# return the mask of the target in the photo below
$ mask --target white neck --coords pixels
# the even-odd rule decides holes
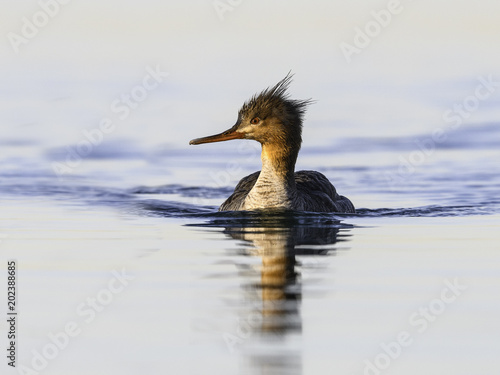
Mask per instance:
[[[291,208],[293,199],[296,197],[296,193],[293,165],[289,166],[292,170],[290,171],[277,169],[277,165],[284,165],[278,163],[276,155],[273,155],[267,147],[263,145],[261,158],[262,162],[262,169],[258,178],[255,184],[245,199],[242,209],[247,210],[262,208]]]

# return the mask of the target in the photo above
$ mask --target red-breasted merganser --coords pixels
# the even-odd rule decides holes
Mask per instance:
[[[354,213],[355,208],[349,199],[338,194],[335,188],[322,173],[314,171],[305,171],[293,172],[302,140],[301,136],[303,117],[307,106],[312,100],[290,100],[287,90],[293,76],[289,74],[274,86],[263,91],[246,102],[239,111],[236,124],[222,133],[211,136],[190,140],[191,145],[237,139],[251,139],[260,142],[262,146],[262,170],[245,177],[236,186],[233,194],[220,206],[219,211],[254,210],[272,208],[300,211]]]

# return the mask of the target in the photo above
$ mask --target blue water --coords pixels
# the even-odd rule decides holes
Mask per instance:
[[[310,2],[241,2],[220,19],[211,2],[150,1],[70,2],[15,53],[6,37],[2,46],[2,83],[0,90],[0,268],[4,284],[7,259],[18,261],[17,370],[1,362],[1,373],[18,374],[21,365],[42,374],[334,374],[499,374],[498,358],[500,265],[500,138],[498,25],[498,2],[464,3],[402,2],[403,11],[348,63],[338,45],[352,41],[358,27],[364,27],[387,3]],[[320,170],[356,207],[356,214],[293,212],[217,212],[241,178],[260,169],[260,145],[242,140],[189,147],[188,140],[224,131],[233,125],[243,100],[282,79],[290,69],[295,73],[291,97],[316,100],[306,114],[297,170]],[[40,4],[10,4],[0,27],[1,35],[21,31],[23,19],[39,12]],[[3,316],[0,322],[0,339],[5,342],[9,326]],[[157,82],[147,78],[155,69],[164,73]],[[0,286],[0,304],[7,301],[6,287]],[[76,327],[75,335],[66,334],[68,325]],[[139,99],[126,106],[126,97]]]
[[[496,367],[494,344],[500,330],[496,322],[500,306],[494,297],[498,282],[500,198],[500,168],[497,161],[500,127],[494,123],[464,126],[411,170],[401,167],[401,157],[409,159],[412,152],[420,152],[413,141],[426,138],[425,133],[409,137],[376,138],[354,137],[337,139],[334,146],[303,147],[298,161],[303,168],[320,170],[337,185],[338,191],[350,197],[358,208],[355,214],[291,212],[217,212],[218,206],[231,192],[235,180],[259,167],[258,158],[248,158],[235,143],[220,154],[216,144],[203,149],[181,146],[164,151],[145,148],[133,143],[102,145],[98,151],[83,159],[73,173],[61,176],[53,172],[52,163],[65,161],[65,153],[36,142],[4,141],[0,189],[2,193],[2,246],[5,256],[19,261],[23,312],[20,323],[20,362],[27,367],[33,362],[33,350],[40,352],[51,342],[48,333],[61,331],[68,321],[78,321],[83,332],[47,366],[49,374],[65,373],[76,361],[84,373],[97,368],[85,362],[88,355],[96,359],[99,368],[117,371],[110,363],[120,362],[120,373],[138,373],[145,367],[158,371],[167,365],[178,373],[201,373],[208,366],[222,373],[321,373],[324,366],[338,368],[341,373],[369,373],[369,363],[384,366],[384,348],[406,331],[412,344],[402,348],[391,366],[393,373],[411,373],[417,364],[429,362],[429,368],[466,374],[482,366],[487,372]],[[135,277],[133,284],[89,324],[74,309],[104,287],[110,271],[124,268]],[[468,287],[462,297],[428,319],[416,314],[438,297],[441,289],[454,279]],[[463,372],[456,366],[457,353],[479,347],[483,349],[459,362]],[[36,158],[20,150],[37,149]],[[108,350],[118,345],[122,350],[111,355]],[[448,350],[435,357],[443,345]]]
[[[396,138],[351,138],[336,140],[336,145],[311,148],[304,146],[299,159],[300,167],[322,171],[336,186],[339,191],[355,200],[357,208],[356,215],[334,215],[339,217],[418,216],[430,217],[443,216],[493,215],[499,214],[500,168],[497,161],[500,132],[500,124],[488,123],[468,126],[458,130],[443,145],[435,144],[428,157],[417,145],[419,141],[428,139],[425,134]],[[232,193],[235,182],[260,167],[259,159],[241,156],[240,148],[223,145],[223,155],[219,154],[218,145],[210,145],[203,150],[184,147],[164,153],[145,149],[138,153],[139,146],[128,143],[117,151],[118,145],[101,145],[81,160],[74,173],[57,175],[51,167],[58,163],[64,166],[67,153],[48,150],[35,158],[18,155],[9,157],[9,150],[37,147],[36,143],[24,145],[16,141],[3,141],[4,155],[0,186],[6,196],[23,197],[38,197],[50,200],[128,209],[137,209],[138,214],[153,214],[166,217],[193,217],[216,214],[219,203]],[[151,176],[166,183],[162,185],[137,185],[143,177],[148,178],[160,166],[165,177]],[[376,158],[388,160],[386,164],[359,166],[363,159],[368,164]],[[241,164],[236,171],[229,170],[228,157]],[[78,173],[87,164],[96,172],[89,175]],[[346,161],[342,166],[322,165],[325,160],[329,162]],[[112,166],[111,171],[100,167],[101,162]],[[191,185],[205,179],[207,184]],[[226,186],[216,186],[221,182],[228,182]],[[253,154],[258,155],[258,149],[252,149]],[[182,165],[176,166],[174,161],[179,160]],[[201,170],[197,168],[201,163],[205,164]],[[134,164],[142,164],[140,170]],[[409,164],[414,159],[417,163]]]

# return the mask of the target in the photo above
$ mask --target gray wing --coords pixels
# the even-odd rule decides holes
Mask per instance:
[[[235,188],[233,194],[219,207],[219,211],[236,211],[240,210],[243,203],[246,197],[255,184],[260,174],[260,171],[257,171],[241,179]]]
[[[306,202],[305,206],[305,211],[326,212],[325,207],[329,212],[350,213],[355,213],[355,208],[351,201],[347,198],[338,194],[335,188],[325,176],[319,172],[313,171],[300,171],[295,173],[295,178],[297,189],[303,200]]]

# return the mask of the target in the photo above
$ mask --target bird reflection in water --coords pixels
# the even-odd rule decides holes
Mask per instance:
[[[260,266],[251,268],[247,279],[256,281],[244,284],[246,304],[250,306],[259,306],[260,323],[247,326],[252,330],[251,340],[247,340],[241,347],[246,370],[254,369],[258,373],[275,373],[300,374],[302,366],[300,343],[302,324],[300,313],[300,303],[302,295],[303,268],[300,259],[305,263],[310,264],[309,259],[317,260],[311,264],[320,264],[319,256],[331,255],[335,250],[334,244],[347,236],[344,232],[352,227],[342,223],[331,214],[310,214],[291,212],[262,213],[250,212],[239,212],[233,217],[218,217],[198,226],[211,227],[223,227],[225,235],[233,239],[242,241],[239,248],[243,255],[261,258]],[[247,275],[248,270],[241,270]],[[290,345],[291,340],[297,345]]]

